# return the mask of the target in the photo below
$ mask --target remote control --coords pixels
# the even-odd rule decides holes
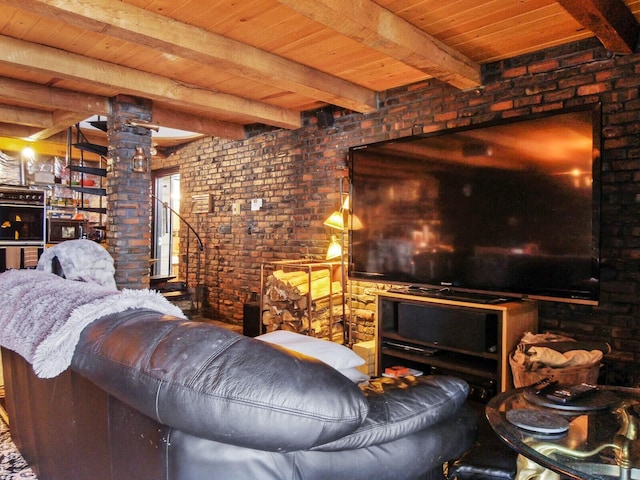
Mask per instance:
[[[597,386],[591,385],[586,383],[582,383],[577,385],[567,387],[557,388],[546,395],[548,399],[558,403],[566,404],[574,401],[598,390]]]
[[[558,382],[553,380],[550,378],[545,378],[533,384],[528,387],[535,395],[541,395],[545,394],[557,386]]]

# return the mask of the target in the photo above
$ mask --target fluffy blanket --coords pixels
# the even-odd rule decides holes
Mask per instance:
[[[18,353],[33,365],[35,373],[42,378],[51,378],[61,373],[70,365],[77,342],[84,327],[93,321],[106,315],[136,308],[152,309],[161,313],[184,318],[183,312],[157,292],[149,290],[116,290],[96,284],[67,280],[50,273],[33,270],[10,270],[0,274],[0,345]]]
[[[57,259],[61,270],[60,275],[68,279],[95,283],[116,290],[116,283],[114,278],[115,270],[113,259],[105,248],[92,241],[83,239],[65,241],[45,249],[37,263],[37,270],[53,273],[57,273],[53,267],[53,258]]]

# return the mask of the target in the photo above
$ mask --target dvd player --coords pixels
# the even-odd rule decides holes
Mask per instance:
[[[428,356],[432,356],[437,354],[441,352],[441,350],[435,348],[417,345],[408,344],[403,342],[398,342],[391,340],[387,339],[383,341],[382,346],[394,349],[401,350],[422,355]]]

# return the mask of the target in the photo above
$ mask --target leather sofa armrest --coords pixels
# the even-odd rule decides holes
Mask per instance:
[[[210,324],[186,321],[148,310],[131,310],[123,313],[106,316],[90,324],[83,331],[72,361],[72,368],[112,395],[159,422],[200,437],[245,447],[280,452],[306,449],[335,440],[357,429],[368,415],[368,402],[358,386],[334,369],[321,362]]]
[[[361,385],[369,404],[369,414],[361,426],[355,431],[330,443],[316,447],[315,450],[326,451],[336,451],[368,447],[387,443],[428,428],[453,417],[467,399],[469,388],[464,380],[449,375],[421,376],[420,377],[408,376],[401,378],[378,378]]]

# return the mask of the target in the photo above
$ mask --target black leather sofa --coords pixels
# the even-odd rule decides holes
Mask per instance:
[[[337,479],[405,479],[442,477],[442,464],[462,454],[474,441],[477,415],[465,406],[467,384],[453,377],[410,377],[399,380],[374,379],[363,388],[320,361],[202,322],[194,322],[139,308],[105,316],[84,327],[70,367],[55,378],[38,378],[23,357],[7,349],[2,351],[10,429],[16,444],[41,480],[78,480]]]

